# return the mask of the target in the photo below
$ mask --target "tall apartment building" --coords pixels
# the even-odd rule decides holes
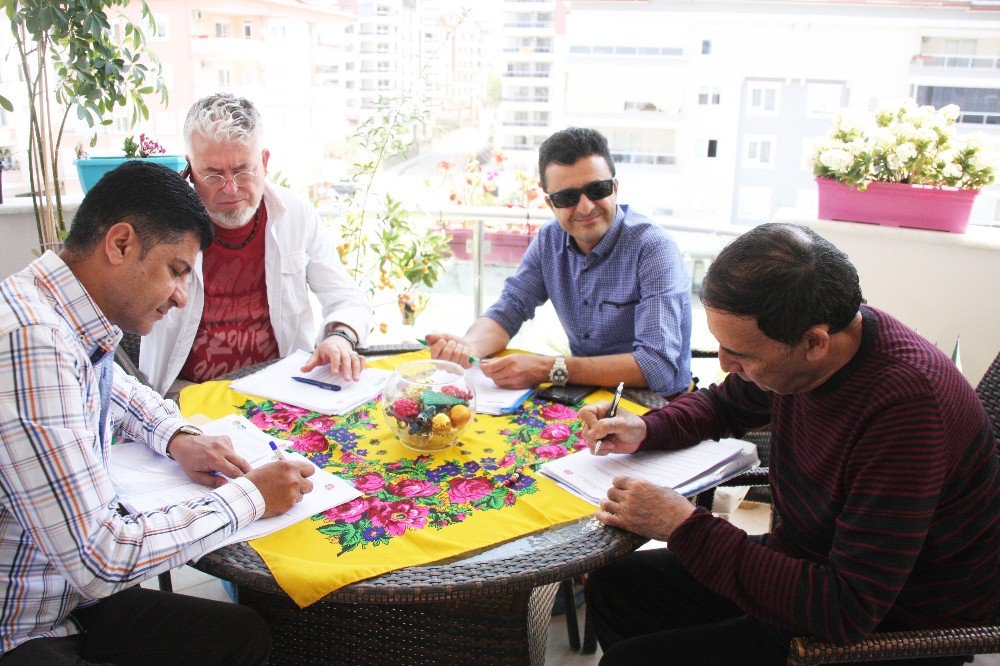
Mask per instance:
[[[1000,135],[1000,86],[996,74],[1000,49],[1000,9],[995,2],[727,2],[710,0],[694,3],[666,0],[631,3],[596,0],[575,0],[565,22],[565,79],[556,84],[566,92],[560,108],[549,109],[568,125],[596,126],[608,136],[621,176],[621,201],[695,225],[750,224],[769,219],[781,206],[815,210],[816,190],[808,160],[813,139],[827,132],[835,114],[843,110],[867,114],[882,99],[916,98],[920,103],[961,105],[960,134],[974,129]],[[981,194],[972,218],[979,223],[999,218],[996,187]]]
[[[517,162],[528,163],[533,161],[537,148],[546,137],[560,126],[563,109],[562,60],[560,48],[563,32],[563,18],[566,12],[563,0],[503,0],[501,23],[502,50],[501,67],[501,97],[495,145]]]

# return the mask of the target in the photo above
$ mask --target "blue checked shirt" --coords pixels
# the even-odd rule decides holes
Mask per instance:
[[[687,390],[690,385],[690,344],[691,324],[690,279],[684,270],[682,256],[674,241],[655,223],[623,205],[618,207],[614,224],[590,254],[584,255],[555,219],[544,227],[528,248],[515,275],[507,279],[499,300],[485,313],[513,337],[524,322],[532,318],[537,307],[550,299],[568,337],[572,356],[599,356],[632,352],[645,376],[651,390],[667,395]]]
[[[112,354],[122,332],[108,321],[63,261],[50,251],[23,270],[0,282],[0,565],[0,654],[32,638],[73,635],[78,631],[70,612],[206,553],[240,527],[263,515],[264,501],[256,487],[245,478],[232,481],[204,498],[146,513],[123,516],[108,476],[108,445],[113,436],[141,442],[163,455],[169,439],[183,423],[173,402],[167,402],[114,366],[110,404],[103,434],[98,371],[90,363],[99,348]]]

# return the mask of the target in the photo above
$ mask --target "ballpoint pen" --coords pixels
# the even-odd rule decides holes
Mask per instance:
[[[624,387],[624,382],[620,382],[616,390],[611,407],[605,418],[612,418],[616,416],[617,411]],[[593,455],[598,455],[604,440],[599,440],[595,445]]]
[[[468,358],[468,362],[473,365],[477,365],[480,364],[480,359],[476,357],[470,356]],[[419,337],[416,341],[420,344],[425,346],[429,346],[425,339]]]
[[[281,451],[273,440],[269,441],[269,445],[273,452],[274,460],[279,461],[285,460],[285,459]]]
[[[299,382],[325,389],[333,391],[340,391],[342,387],[338,385],[305,377],[293,376],[292,379]]]

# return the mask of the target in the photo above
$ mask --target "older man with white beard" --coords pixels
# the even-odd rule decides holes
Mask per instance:
[[[206,381],[253,364],[286,356],[299,349],[315,349],[303,371],[325,364],[349,381],[358,379],[365,360],[355,352],[372,327],[374,316],[367,299],[340,262],[334,239],[309,201],[266,180],[269,151],[263,147],[260,114],[249,100],[220,92],[198,100],[187,113],[184,129],[188,163],[186,172],[215,225],[215,241],[199,255],[192,274],[188,308],[174,310],[142,340],[139,367],[157,391],[172,395],[186,383]],[[322,306],[323,328],[317,328],[308,297],[311,290]]]

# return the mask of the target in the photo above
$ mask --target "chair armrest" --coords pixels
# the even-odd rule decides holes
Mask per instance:
[[[719,486],[727,487],[742,486],[749,486],[753,487],[769,485],[769,476],[767,467],[757,467],[741,473],[719,484]]]
[[[1000,652],[1000,626],[984,626],[986,627],[895,632],[878,632],[857,643],[849,645],[838,645],[810,637],[796,637],[791,640],[788,664],[815,664],[956,656],[964,656],[976,654],[988,654]]]

